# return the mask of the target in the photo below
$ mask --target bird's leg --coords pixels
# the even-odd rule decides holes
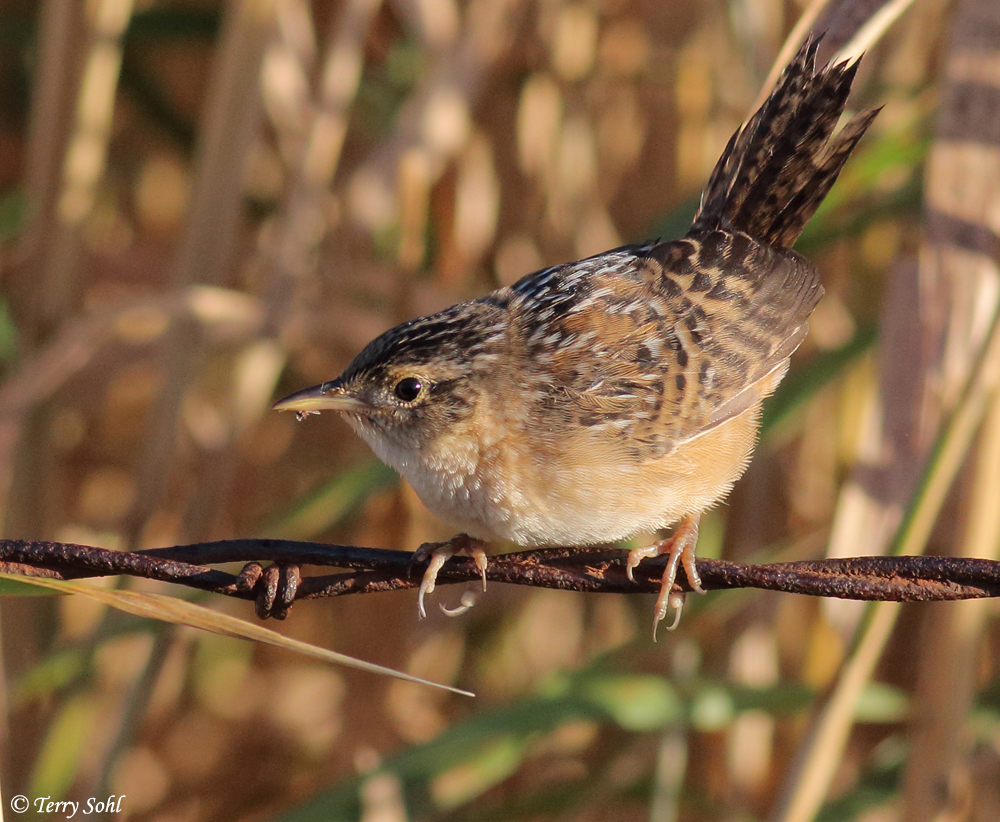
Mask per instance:
[[[484,592],[486,588],[486,572],[488,560],[482,543],[466,534],[460,534],[443,543],[426,543],[420,546],[414,554],[411,563],[430,560],[418,591],[418,611],[421,618],[426,618],[424,598],[435,590],[436,578],[444,564],[457,553],[464,552],[472,558],[480,572]]]
[[[682,520],[670,537],[656,542],[649,546],[629,551],[626,567],[628,579],[634,581],[633,570],[643,559],[666,555],[668,559],[663,573],[661,586],[654,610],[653,636],[655,641],[657,625],[664,619],[669,608],[675,608],[675,618],[668,630],[674,630],[679,623],[681,612],[684,602],[684,593],[673,590],[678,564],[682,564],[692,589],[699,593],[705,593],[695,564],[695,550],[698,536],[699,516],[689,516]]]

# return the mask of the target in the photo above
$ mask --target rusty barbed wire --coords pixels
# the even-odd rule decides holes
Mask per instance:
[[[41,541],[0,540],[0,572],[61,579],[124,575],[169,582],[221,595],[254,601],[258,617],[284,619],[294,602],[353,594],[367,594],[418,587],[420,579],[412,553],[385,549],[272,539],[237,539],[128,552],[68,543]],[[698,567],[705,590],[752,588],[804,595],[875,601],[946,601],[1000,596],[1000,562],[982,559],[924,556],[865,556],[848,558],[754,564],[699,558]],[[485,576],[493,582],[598,594],[656,594],[665,560],[651,560],[636,567],[634,584],[625,577],[625,552],[616,548],[588,548],[536,549],[492,556]],[[455,557],[444,566],[438,578],[439,585],[478,581],[481,573],[470,558]],[[302,576],[302,565],[341,568],[338,573]],[[246,563],[236,575],[210,566],[238,562]],[[680,590],[691,590],[683,574],[679,578]]]

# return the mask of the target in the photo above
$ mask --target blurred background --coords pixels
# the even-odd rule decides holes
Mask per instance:
[[[268,411],[276,396],[332,378],[372,336],[401,321],[483,293],[535,269],[649,237],[682,235],[716,157],[752,107],[785,40],[804,12],[828,32],[827,55],[853,36],[878,3],[812,4],[791,0],[233,0],[8,0],[0,6],[0,508],[3,536],[135,549],[235,537],[273,536],[405,549],[451,535],[334,415],[296,419]],[[603,597],[493,585],[469,614],[449,620],[434,606],[458,603],[460,589],[442,587],[419,622],[413,591],[299,604],[279,630],[298,639],[477,691],[475,700],[320,663],[269,648],[125,616],[78,597],[4,597],[0,603],[3,672],[0,765],[3,795],[76,800],[124,794],[121,818],[140,820],[799,820],[1000,819],[1000,636],[995,602],[876,607],[757,592],[727,592],[689,600],[680,630],[650,643],[651,597]],[[902,15],[867,51],[851,105],[886,107],[797,248],[818,262],[827,292],[782,391],[769,406],[760,449],[730,499],[703,521],[699,553],[747,562],[915,550],[994,557],[1000,546],[1000,412],[987,348],[994,339],[1000,216],[1000,15],[994,0],[895,2],[885,7]],[[250,620],[252,607],[132,579],[123,586],[185,597]]]

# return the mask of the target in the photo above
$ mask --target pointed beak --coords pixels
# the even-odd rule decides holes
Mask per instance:
[[[350,413],[357,413],[367,407],[364,403],[346,394],[342,385],[338,379],[320,385],[305,389],[287,396],[274,404],[273,409],[280,411],[294,411],[300,413],[316,413],[323,410],[333,410]]]

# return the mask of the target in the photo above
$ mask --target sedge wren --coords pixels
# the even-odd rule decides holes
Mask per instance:
[[[544,269],[482,297],[394,327],[371,342],[336,379],[288,396],[274,407],[303,413],[337,409],[383,461],[402,473],[429,509],[466,533],[434,549],[420,589],[420,610],[443,562],[458,549],[471,551],[485,577],[485,544],[507,542],[523,546],[599,545],[678,524],[671,537],[628,552],[627,574],[644,558],[668,555],[653,626],[684,599],[672,589],[680,563],[693,590],[702,591],[694,557],[700,515],[725,497],[747,466],[756,438],[762,401],[776,389],[807,330],[807,320],[823,293],[816,268],[790,248],[823,199],[878,110],[858,114],[834,136],[856,72],[857,62],[816,67],[817,38],[808,39],[760,108],[733,136],[710,177],[691,228],[682,240],[625,246],[589,258]]]

